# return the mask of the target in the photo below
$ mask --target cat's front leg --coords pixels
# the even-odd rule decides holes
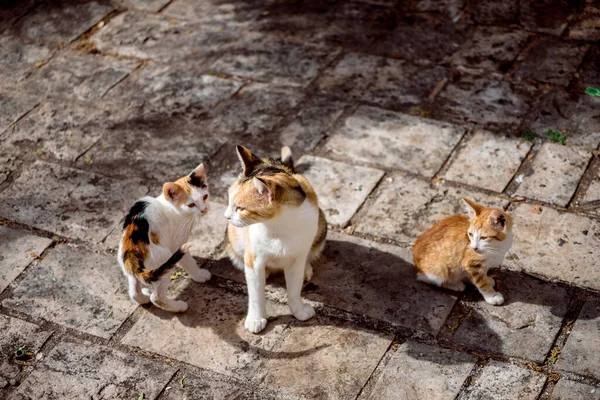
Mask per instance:
[[[266,276],[266,265],[258,258],[250,265],[246,265],[244,269],[248,291],[248,313],[246,317],[245,324],[246,329],[253,333],[257,333],[261,331],[266,327],[267,321],[265,292]]]
[[[484,298],[487,303],[494,305],[500,305],[504,303],[504,298],[502,294],[494,290],[495,283],[493,279],[487,276],[487,272],[485,270],[482,266],[472,266],[467,269],[470,278]]]
[[[295,262],[284,269],[286,282],[288,300],[288,304],[293,315],[299,320],[304,321],[312,318],[315,314],[314,308],[309,304],[303,302],[301,296],[301,292],[303,285],[305,273],[306,263],[305,259],[300,258]]]
[[[190,276],[195,282],[203,283],[207,281],[211,278],[211,274],[208,270],[198,267],[196,261],[189,253],[185,253],[185,254],[181,260],[181,264],[184,269]]]

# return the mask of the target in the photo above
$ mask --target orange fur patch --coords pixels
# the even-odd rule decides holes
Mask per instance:
[[[150,235],[151,241],[155,244],[157,245],[160,244],[160,239],[158,234],[154,232],[151,232]]]

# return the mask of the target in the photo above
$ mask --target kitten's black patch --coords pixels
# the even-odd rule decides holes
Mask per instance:
[[[136,201],[129,211],[124,220],[123,226],[123,230],[124,229],[131,224],[136,217],[141,216],[149,204],[148,202],[143,200],[138,200],[140,201]]]
[[[498,223],[503,227],[505,226],[506,220],[504,215],[500,215],[497,219]]]
[[[149,244],[149,223],[143,214],[149,203],[145,201],[137,201],[131,208],[124,220],[123,229],[125,229],[132,224],[134,227],[131,234],[131,239],[134,244],[141,242]]]
[[[207,187],[206,183],[205,183],[204,179],[196,175],[195,175],[193,171],[189,176],[190,180],[189,179],[189,184],[198,188],[203,189]]]

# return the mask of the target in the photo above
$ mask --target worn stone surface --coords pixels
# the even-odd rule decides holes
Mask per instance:
[[[44,360],[27,378],[10,398],[15,400],[43,398],[111,398],[132,399],[139,398],[143,392],[143,398],[151,399],[156,398],[176,370],[163,363],[147,360],[141,357],[114,350],[104,346],[94,345],[87,343],[77,343],[61,342],[52,350]]]
[[[2,7],[0,7],[0,20],[4,22],[0,28],[0,32],[5,30],[12,26],[12,24],[29,11],[37,2],[37,0],[7,0],[2,3]]]
[[[441,327],[450,312],[456,298],[451,293],[432,288],[416,280],[416,272],[412,264],[412,256],[410,249],[375,243],[349,236],[329,232],[328,239],[322,259],[315,266],[312,282],[316,287],[308,286],[304,294],[308,299],[315,300],[327,305],[388,322],[397,326],[427,334],[435,334]]]
[[[318,316],[306,322],[294,322],[285,333],[285,339],[276,346],[275,353],[297,354],[297,357],[269,357],[258,372],[256,377],[266,386],[287,394],[308,398],[331,399],[355,398],[366,382],[391,343],[392,335],[348,327]]]
[[[561,206],[567,206],[576,189],[580,179],[584,172],[591,157],[590,152],[575,146],[566,146],[556,143],[544,143],[535,158],[529,172],[524,175],[522,183],[516,191],[516,195],[552,203]]]
[[[289,311],[286,307],[268,302],[267,312],[271,319],[265,331],[259,335],[252,334],[245,329],[244,322],[247,309],[247,300],[245,296],[227,292],[187,280],[181,289],[177,291],[177,298],[188,302],[189,308],[185,313],[178,315],[154,308],[144,313],[123,339],[123,343],[157,353],[169,358],[177,359],[197,366],[240,379],[250,379],[264,359],[291,356],[286,350],[275,350],[274,347],[281,338],[282,331],[287,327],[292,317],[288,317]],[[178,341],[173,341],[172,337],[177,337]],[[170,332],[169,336],[163,333]]]
[[[120,0],[117,2],[123,5],[124,7],[137,9],[147,11],[154,12],[158,12],[166,6],[172,2],[169,0]]]
[[[217,374],[207,372],[200,375],[184,375],[185,378],[181,377],[183,384],[175,381],[163,393],[160,397],[161,400],[178,400],[185,399],[206,400],[213,399],[217,400],[238,399],[245,399],[249,398],[249,391],[243,387],[241,383],[230,378]]]
[[[466,1],[462,0],[443,0],[439,1],[435,0],[419,0],[415,5],[416,10],[424,12],[436,12],[448,16],[451,20],[459,16],[460,13],[464,7]]]
[[[558,368],[565,370],[574,372],[599,379],[600,375],[600,354],[596,350],[600,344],[599,326],[600,322],[600,300],[597,299],[586,302],[583,307],[556,364]]]
[[[427,96],[437,83],[443,79],[446,73],[445,69],[439,66],[427,67],[417,66],[401,60],[370,56],[354,53],[348,53],[332,67],[326,70],[317,81],[320,92],[333,94],[334,96],[377,104],[385,108],[400,109],[419,104],[425,101]]]
[[[253,0],[251,1],[238,2],[229,0],[212,0],[206,1],[184,0],[172,1],[165,10],[164,14],[171,17],[179,19],[205,23],[214,23],[215,21],[221,24],[238,28],[245,28],[250,24],[263,12],[265,5],[271,3],[270,1],[266,2]]]
[[[551,400],[596,400],[600,399],[600,388],[573,381],[570,381],[563,378],[555,386],[550,397]]]
[[[574,21],[570,24],[568,32],[568,37],[574,40],[596,41],[600,41],[600,7],[590,2],[585,8],[582,14],[577,16]]]
[[[0,56],[3,60],[0,64],[0,84],[16,83],[22,80],[36,68],[40,66],[50,58],[55,51],[49,47],[37,44],[37,43],[23,40],[12,35],[7,34],[5,35],[0,35]]]
[[[357,216],[355,225],[358,232],[391,239],[407,243],[412,243],[414,239],[446,216],[464,212],[463,202],[459,199],[463,196],[488,206],[502,208],[508,201],[478,193],[474,193],[451,187],[435,187],[420,179],[397,173],[385,178],[383,184],[372,194],[376,199],[374,203],[366,208],[364,215]]]
[[[42,346],[53,332],[46,331],[35,325],[15,318],[0,315],[0,331],[3,333],[0,336],[0,390],[9,384],[11,380],[16,380],[19,373],[24,368],[24,364],[15,359],[16,348],[20,347],[28,349],[32,354],[30,355],[31,359],[25,360],[29,363],[39,351]]]
[[[364,399],[396,399],[401,398],[430,399],[434,400],[455,398],[465,380],[476,363],[476,357],[446,349],[442,349],[408,340],[396,350],[387,364],[379,367],[383,369],[370,393],[365,391],[359,398]]]
[[[537,0],[533,1],[527,1],[519,2],[520,6],[519,19],[521,23],[527,30],[531,31],[544,33],[556,36],[560,36],[567,26],[569,17],[571,13],[577,5],[577,2],[558,2],[551,0]]]
[[[344,123],[328,140],[325,149],[339,157],[348,157],[355,161],[370,163],[388,168],[399,169],[433,177],[441,167],[465,132],[462,128],[449,124],[369,107],[360,107],[354,114],[346,119]]]
[[[0,135],[3,136],[5,131],[10,128],[10,125],[15,123],[20,118],[35,107],[40,102],[33,96],[14,95],[11,93],[5,93],[1,90],[0,95]],[[0,180],[4,180],[1,177],[0,175]]]
[[[54,248],[14,290],[11,296],[2,303],[4,307],[16,310],[100,337],[109,338],[129,316],[133,312],[137,305],[130,300],[127,291],[127,282],[117,263],[116,257],[88,252],[68,245],[61,245]],[[56,293],[63,293],[58,298]]]
[[[11,186],[11,190],[0,193],[0,215],[24,223],[65,236],[97,242],[104,238],[125,213],[132,200],[146,194],[147,188],[134,181],[117,181],[97,175],[38,161],[25,170]]]
[[[41,237],[32,235],[25,232],[15,230],[0,226],[0,242],[1,246],[0,255],[0,293],[38,256],[52,243],[51,239]]]
[[[506,72],[510,67],[517,56],[525,46],[529,37],[527,32],[497,27],[480,26],[475,31],[471,39],[466,42],[457,53],[453,56],[452,61],[453,64],[471,68],[480,68],[500,72]]]
[[[541,38],[533,43],[517,60],[517,67],[515,74],[519,79],[528,80],[535,80],[559,85],[564,87],[568,85],[581,62],[589,46],[584,44],[575,46],[570,43],[563,42],[557,39],[549,38]]]
[[[476,0],[470,4],[471,12],[471,18],[476,22],[483,24],[514,24],[518,23],[519,8],[519,4],[518,0],[508,0],[500,2],[493,0]]]
[[[227,226],[227,221],[224,216],[226,206],[218,203],[210,202],[210,211],[208,214],[197,221],[191,234],[189,241],[194,246],[188,251],[194,256],[202,258],[208,258],[214,254],[219,245],[223,242]]]
[[[67,44],[74,40],[91,28],[111,12],[115,9],[105,2],[89,1],[74,2],[66,0],[52,0],[43,3],[39,6],[35,8],[16,24],[14,28],[19,34],[38,40],[44,41],[56,44]]]
[[[472,313],[461,324],[455,334],[455,341],[472,349],[481,350],[487,353],[500,354],[517,357],[541,363],[545,358],[561,326],[562,319],[566,313],[569,302],[568,293],[562,287],[546,284],[532,278],[527,278],[511,273],[501,274],[495,272],[496,290],[503,294],[506,302],[501,306],[496,306],[486,303],[477,292],[475,296],[476,302],[471,303]]]
[[[517,171],[533,144],[520,139],[499,136],[486,131],[477,131],[473,137],[469,140],[465,148],[461,150],[459,154],[445,174],[443,178],[499,192],[503,191]]]
[[[345,226],[374,188],[383,175],[383,171],[367,167],[355,166],[318,157],[304,156],[297,163],[297,169],[306,177],[317,193],[320,208],[324,211],[328,222],[336,225]]]
[[[510,251],[513,257],[508,257],[506,265],[554,279],[558,279],[593,288],[600,289],[600,273],[597,268],[598,251],[600,240],[599,232],[600,226],[596,220],[568,213],[562,213],[547,207],[541,207],[541,212],[527,204],[521,204],[512,214],[515,221],[513,246]]]
[[[500,398],[510,400],[532,400],[537,399],[541,391],[546,380],[546,376],[540,373],[521,368],[515,365],[500,363],[496,361],[491,361],[484,368],[482,373],[473,386],[469,387],[462,399]]]

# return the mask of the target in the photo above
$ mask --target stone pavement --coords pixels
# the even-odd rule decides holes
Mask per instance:
[[[600,98],[583,94],[586,86],[600,87],[600,6],[595,1],[510,0],[356,0],[8,0],[0,4],[0,399],[285,399],[600,399]],[[244,278],[223,256],[225,191],[240,169],[232,146],[238,142],[263,155],[275,155],[282,144],[291,145],[300,168],[315,186],[331,227],[326,250],[303,294],[317,307],[317,317],[304,323],[292,318],[286,306],[282,277],[273,277],[268,286],[270,324],[259,336],[243,330],[246,302]],[[207,166],[214,207],[194,232],[192,253],[215,275],[207,284],[197,284],[183,276],[173,276],[172,293],[190,303],[188,312],[176,316],[148,306],[136,307],[127,296],[126,283],[116,263],[120,219],[138,196],[157,193],[163,184],[201,163]],[[510,211],[516,220],[514,245],[495,279],[507,302],[501,307],[489,306],[472,287],[460,295],[416,282],[409,248],[416,236],[443,217],[461,211],[461,195]]]

